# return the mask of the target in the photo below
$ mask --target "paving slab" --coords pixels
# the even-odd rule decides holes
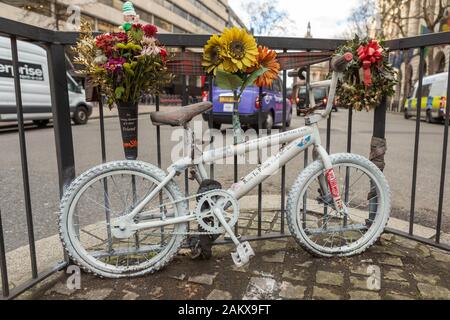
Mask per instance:
[[[424,299],[450,299],[450,254],[424,244],[415,243],[390,234],[385,234],[379,243],[360,255],[346,258],[326,258],[314,257],[299,247],[293,238],[260,241],[252,244],[256,254],[249,264],[239,268],[233,264],[230,254],[234,249],[234,245],[218,245],[213,247],[213,257],[208,260],[192,260],[189,254],[189,250],[185,250],[163,269],[151,275],[132,279],[102,279],[89,274],[81,273],[81,290],[71,290],[66,287],[67,274],[60,272],[58,276],[40,284],[25,294],[20,298],[49,300],[58,299],[120,299],[124,300],[169,299],[211,300],[240,299],[256,300],[267,299],[326,299],[330,300],[347,299],[387,299],[391,300]],[[276,217],[277,212],[269,212],[269,217]],[[240,228],[243,233],[253,229]],[[255,219],[254,213],[251,219]]]

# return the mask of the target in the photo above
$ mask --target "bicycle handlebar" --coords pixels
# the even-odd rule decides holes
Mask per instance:
[[[345,71],[346,68],[348,63],[353,59],[353,54],[350,52],[348,52],[343,55],[337,56],[335,56],[331,61],[331,69],[336,72],[341,72]]]
[[[353,60],[353,55],[351,52],[347,52],[346,54],[340,55],[335,56],[331,61],[330,66],[333,71],[332,76],[331,83],[328,96],[327,105],[325,111],[320,114],[324,118],[328,117],[332,110],[334,101],[339,77],[342,72],[344,72],[349,62]],[[311,86],[309,86],[310,103],[315,102]]]

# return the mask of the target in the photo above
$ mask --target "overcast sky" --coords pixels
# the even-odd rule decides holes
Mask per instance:
[[[342,32],[346,30],[346,20],[352,8],[356,6],[359,0],[279,0],[280,7],[288,12],[291,19],[296,22],[297,30],[292,32],[289,36],[297,36],[302,37],[305,35],[308,22],[310,20],[312,27],[312,33],[315,38],[329,38],[338,37]],[[229,0],[229,3],[246,23],[248,18],[242,11],[241,4],[247,0]]]

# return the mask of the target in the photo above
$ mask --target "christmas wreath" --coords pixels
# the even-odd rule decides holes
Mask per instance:
[[[340,105],[351,107],[358,111],[364,110],[368,111],[377,107],[380,103],[383,96],[393,96],[395,92],[393,87],[397,84],[396,76],[396,72],[389,63],[388,53],[382,41],[366,38],[360,39],[357,35],[354,39],[348,42],[337,49],[336,53],[340,55],[350,52],[353,53],[353,60],[349,63],[342,80],[340,81],[337,93]]]

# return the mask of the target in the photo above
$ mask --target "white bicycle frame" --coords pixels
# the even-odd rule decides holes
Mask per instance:
[[[168,176],[128,214],[120,218],[119,227],[135,231],[142,229],[162,227],[168,225],[186,223],[195,220],[195,215],[191,213],[187,215],[163,220],[135,223],[133,220],[144,208],[162,189],[169,182],[177,175],[183,172],[188,168],[195,168],[201,180],[209,178],[204,166],[235,155],[243,155],[251,151],[258,150],[269,147],[274,143],[286,144],[277,154],[269,158],[238,182],[232,185],[228,190],[237,199],[241,198],[266,179],[277,172],[281,167],[308,148],[314,146],[314,155],[322,160],[325,168],[326,178],[320,180],[322,188],[329,187],[335,206],[339,212],[345,213],[346,209],[340,197],[330,157],[321,144],[318,122],[323,119],[328,117],[332,109],[339,73],[333,71],[332,80],[326,110],[320,114],[315,113],[305,119],[310,122],[307,126],[235,145],[230,145],[220,149],[213,149],[205,152],[197,158],[193,157],[194,145],[191,128],[186,128],[186,137],[191,137],[185,140],[185,148],[191,155],[186,155],[168,168]],[[310,101],[315,102],[311,91],[315,84],[311,84],[309,90]]]

